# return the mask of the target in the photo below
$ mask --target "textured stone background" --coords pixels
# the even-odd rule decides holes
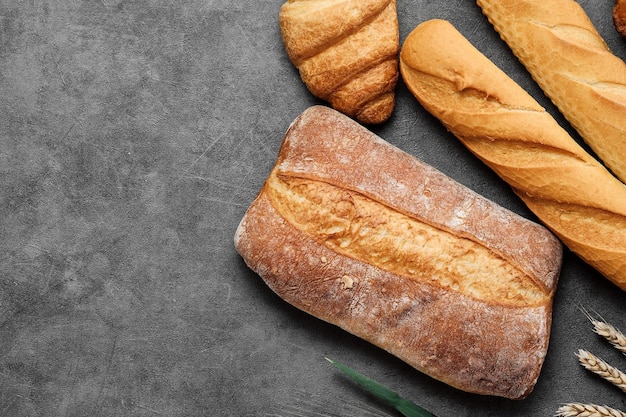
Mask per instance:
[[[534,393],[521,403],[460,393],[413,370],[387,354],[280,301],[243,263],[231,244],[236,225],[272,167],[283,134],[292,119],[316,101],[309,95],[284,53],[276,20],[281,1],[236,2],[223,0],[0,0],[0,416],[168,416],[321,415],[366,416],[394,414],[341,376],[322,358],[326,355],[354,367],[432,410],[438,416],[550,416],[563,401],[593,401],[625,409],[624,398],[616,389],[581,370],[573,354],[580,348],[588,348],[618,366],[625,361],[592,333],[581,308],[592,309],[626,330],[624,295],[568,251],[555,305],[553,336],[544,371]],[[532,217],[506,186],[423,111],[400,82],[395,116],[374,132],[482,194],[527,217]],[[402,40],[419,22],[436,17],[449,19],[477,46],[554,112],[472,1],[423,1],[398,1]],[[616,53],[626,58],[626,43],[613,32],[610,16],[612,0],[581,2]]]

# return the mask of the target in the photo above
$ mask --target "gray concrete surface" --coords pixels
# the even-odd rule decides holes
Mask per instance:
[[[273,294],[236,254],[231,240],[238,222],[268,173],[288,124],[302,111],[318,101],[311,97],[285,55],[277,22],[280,0],[243,2],[219,0],[0,0],[0,416],[353,416],[396,415],[339,374],[323,358],[328,355],[376,379],[441,416],[551,416],[561,403],[572,401],[597,402],[626,410],[623,393],[581,369],[574,355],[579,348],[589,349],[624,369],[624,359],[595,336],[580,308],[591,309],[626,330],[624,294],[567,251],[554,308],[554,324],[549,354],[536,389],[528,399],[517,402],[462,393],[430,379],[374,347],[290,307]],[[400,82],[396,112],[389,122],[373,129],[377,134],[482,194],[527,217],[533,217],[503,182],[474,158],[417,104]],[[450,19],[469,39],[559,117],[471,1],[398,1],[402,40],[420,22],[434,17]],[[615,34],[610,17],[612,0],[581,2],[616,53],[626,58],[626,42]]]

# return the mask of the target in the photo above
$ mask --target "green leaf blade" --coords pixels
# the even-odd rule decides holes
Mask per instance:
[[[437,417],[428,411],[408,400],[403,398],[393,391],[379,383],[340,363],[330,359],[326,358],[331,364],[362,386],[373,395],[393,407],[406,417]]]

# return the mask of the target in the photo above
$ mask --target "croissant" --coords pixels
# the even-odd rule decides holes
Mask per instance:
[[[281,34],[289,60],[298,69],[303,82],[314,96],[326,101],[335,109],[365,124],[375,124],[384,122],[392,115],[395,105],[395,89],[399,75],[398,65],[399,45],[399,28],[395,0],[289,0],[281,6],[279,17]]]

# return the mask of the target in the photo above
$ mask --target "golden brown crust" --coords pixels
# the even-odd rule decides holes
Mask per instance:
[[[561,246],[554,236],[544,228],[496,205],[386,142],[348,118],[329,108],[316,106],[304,112],[288,130],[275,165],[262,190],[242,220],[235,236],[236,248],[249,266],[283,299],[318,318],[334,324],[386,350],[433,377],[465,391],[522,399],[532,390],[541,369],[549,341],[552,302],[561,264]],[[491,271],[491,286],[480,287],[481,266]],[[496,289],[508,287],[510,294]],[[457,259],[445,259],[450,252]]]
[[[626,187],[580,147],[532,97],[476,49],[448,21],[434,20],[421,24],[407,37],[401,52],[401,72],[407,86],[423,106],[434,115],[477,156],[503,178],[536,215],[573,251],[621,288],[626,290]]]
[[[580,5],[575,0],[478,0],[477,3],[497,31],[528,70],[546,94],[599,157],[622,181],[626,181],[626,94],[626,64],[612,53]]]
[[[391,116],[395,105],[395,88],[398,77],[399,32],[395,0],[291,0],[282,5],[279,16],[281,33],[289,59],[299,70],[302,80],[313,95],[329,102],[332,107],[364,123],[370,124],[383,122]]]

